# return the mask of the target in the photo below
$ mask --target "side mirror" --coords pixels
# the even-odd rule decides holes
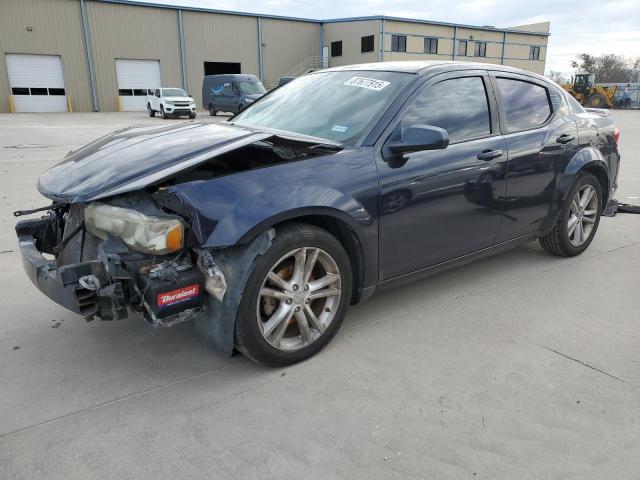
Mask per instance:
[[[394,154],[399,154],[427,150],[445,149],[449,144],[449,137],[446,130],[438,127],[427,125],[421,125],[420,124],[410,126],[403,131],[401,139],[390,142],[387,146],[388,151]]]

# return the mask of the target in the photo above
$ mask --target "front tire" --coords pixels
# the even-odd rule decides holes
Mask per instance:
[[[168,116],[165,111],[163,106],[161,104],[160,108],[160,112],[163,119],[168,119]]]
[[[210,104],[209,107],[209,112],[210,116],[215,116],[217,112],[216,111],[213,105]]]
[[[194,112],[195,113],[190,113],[189,116],[190,119],[195,119],[196,117],[196,113]]]
[[[324,230],[307,224],[291,224],[278,229],[270,249],[263,255],[256,258],[256,262],[245,288],[236,318],[235,333],[235,345],[238,350],[256,362],[269,366],[283,366],[303,361],[320,351],[334,336],[342,324],[351,297],[352,278],[350,261],[344,249],[337,239]]]
[[[562,256],[577,256],[587,249],[594,237],[601,217],[603,198],[601,186],[597,178],[593,174],[582,173],[573,186],[562,209],[553,229],[549,234],[539,239],[540,243],[544,249],[555,255]]]

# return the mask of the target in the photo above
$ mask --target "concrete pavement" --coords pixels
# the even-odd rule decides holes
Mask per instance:
[[[349,311],[342,329],[328,347],[310,361],[284,369],[264,369],[241,357],[220,358],[185,324],[166,330],[154,330],[141,320],[89,323],[50,302],[33,287],[23,273],[16,250],[12,211],[47,204],[34,188],[38,175],[72,149],[110,131],[135,123],[162,122],[139,114],[0,115],[0,289],[2,296],[0,319],[0,479],[282,478],[587,479],[636,479],[640,463],[640,216],[625,214],[603,219],[591,248],[580,257],[564,260],[547,255],[536,243],[378,295]],[[640,186],[640,112],[616,111],[623,157],[618,200],[640,204]]]

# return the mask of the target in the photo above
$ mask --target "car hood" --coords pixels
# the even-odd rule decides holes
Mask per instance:
[[[164,97],[163,96],[164,100],[174,102],[189,102],[193,101],[193,98],[189,97]]]
[[[101,138],[67,155],[64,160],[41,175],[38,184],[39,193],[57,202],[73,203],[84,202],[141,189],[167,178],[175,173],[205,162],[215,156],[272,136],[271,134],[232,125],[208,124],[192,122],[185,122],[176,125],[147,127],[135,127],[118,131]]]
[[[244,95],[244,97],[249,99],[256,100],[265,95],[263,94],[250,94],[248,95]]]

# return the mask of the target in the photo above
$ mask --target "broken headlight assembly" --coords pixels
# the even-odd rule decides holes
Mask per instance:
[[[105,239],[110,235],[119,238],[132,250],[153,255],[162,255],[172,253],[181,250],[184,244],[184,224],[176,218],[153,216],[149,216],[137,210],[113,206],[97,202],[87,205],[84,214],[84,218],[86,229],[100,238]]]

